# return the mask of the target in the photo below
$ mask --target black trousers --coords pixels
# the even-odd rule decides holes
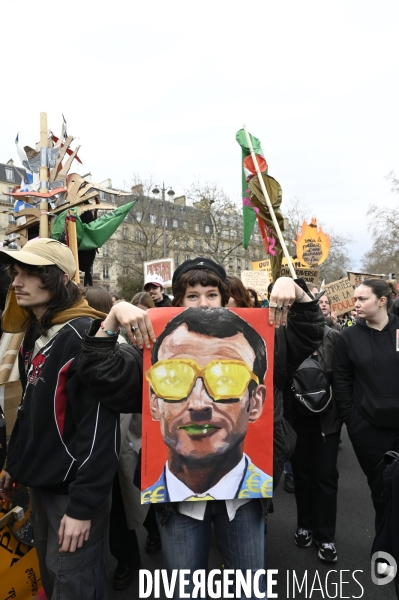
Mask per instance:
[[[116,474],[113,484],[112,495],[112,503],[110,517],[109,543],[112,556],[118,561],[118,566],[125,567],[138,567],[140,564],[140,551],[136,531],[128,528],[118,474]],[[143,524],[149,534],[160,536],[155,514],[154,506],[151,505]]]
[[[320,543],[334,542],[336,524],[338,481],[339,475],[337,467],[337,459],[340,435],[340,431],[322,437],[319,416],[307,415],[298,417],[294,424],[297,440],[295,451],[291,458],[295,485],[295,493],[297,508],[297,527],[307,529],[313,532],[313,538]]]
[[[385,452],[392,450],[399,451],[399,428],[383,428],[375,426],[362,416],[354,405],[347,426],[348,432],[356,455],[360,465],[367,478],[368,484],[371,491],[371,496],[376,513],[375,520],[375,527],[377,531],[383,519],[385,507],[385,503],[383,497],[383,472],[384,466],[382,462]]]

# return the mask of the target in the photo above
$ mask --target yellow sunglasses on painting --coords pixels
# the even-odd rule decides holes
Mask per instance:
[[[147,371],[146,377],[156,395],[167,401],[180,401],[186,399],[192,390],[198,378],[202,378],[208,394],[214,401],[240,399],[243,395],[251,379],[259,385],[259,380],[244,361],[236,360],[215,360],[200,368],[194,360],[187,359],[166,359],[158,362]]]

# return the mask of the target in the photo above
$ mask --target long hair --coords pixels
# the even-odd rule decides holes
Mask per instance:
[[[42,284],[42,289],[50,290],[50,298],[45,311],[40,320],[37,320],[31,308],[25,309],[29,313],[28,322],[29,329],[37,323],[42,334],[46,335],[48,330],[52,326],[52,321],[56,314],[62,312],[81,300],[83,291],[79,288],[70,279],[65,285],[63,271],[56,265],[37,266],[29,265],[16,261],[9,266],[9,273],[13,282],[14,278],[14,266],[16,265],[22,270],[38,277]]]
[[[230,296],[229,290],[223,281],[213,271],[206,269],[193,269],[182,274],[174,283],[172,287],[173,298],[172,305],[176,307],[182,306],[182,305],[187,287],[192,287],[198,284],[204,287],[211,286],[218,287],[221,297],[222,306],[226,306]]]
[[[89,305],[93,308],[104,313],[108,314],[113,306],[111,294],[102,286],[94,287],[89,286],[85,291],[86,299]]]
[[[258,295],[255,289],[251,288],[246,288],[251,297],[254,299],[254,306],[255,308],[259,308],[261,307],[261,303],[259,302]]]
[[[229,289],[230,295],[234,300],[238,308],[250,308],[252,307],[250,295],[248,291],[245,287],[242,282],[238,277],[234,276],[226,276],[226,284]]]

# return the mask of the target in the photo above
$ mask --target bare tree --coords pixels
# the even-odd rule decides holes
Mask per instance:
[[[200,251],[202,255],[211,258],[220,264],[225,265],[229,262],[230,257],[241,247],[242,225],[242,217],[237,204],[229,198],[225,192],[215,184],[205,183],[195,183],[186,192],[187,197],[197,212],[195,222],[193,223],[194,233],[199,233],[203,224],[205,236],[201,242],[198,235],[191,238],[194,244],[189,247],[192,252]],[[187,235],[187,244],[190,245],[189,239]]]
[[[376,205],[372,205],[368,208],[367,215],[369,223],[369,230],[373,239],[373,247],[363,256],[362,263],[362,268],[367,272],[371,273],[388,274],[393,272],[399,275],[399,209],[383,209]],[[393,191],[399,191],[399,182],[396,182],[397,188]]]

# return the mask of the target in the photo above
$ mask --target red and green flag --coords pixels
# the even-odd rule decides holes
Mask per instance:
[[[248,188],[248,183],[254,176],[256,172],[248,145],[244,129],[240,129],[236,135],[236,139],[242,150],[242,190],[243,212],[243,247],[247,250],[257,216],[255,210],[250,198],[250,191]],[[249,134],[261,173],[267,173],[267,163],[264,157],[263,151],[261,147],[260,140]]]

